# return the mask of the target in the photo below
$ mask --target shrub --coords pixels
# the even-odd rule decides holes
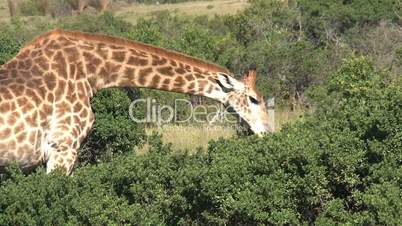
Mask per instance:
[[[148,155],[136,156],[130,151],[106,163],[78,168],[74,177],[67,177],[57,174],[45,175],[44,170],[25,176],[15,172],[0,186],[0,224],[83,224],[116,224],[223,225],[308,225],[318,224],[401,225],[402,198],[402,155],[402,91],[397,82],[387,80],[386,74],[376,71],[368,61],[362,58],[347,60],[323,90],[322,105],[315,114],[307,117],[305,121],[289,125],[278,133],[259,138],[255,136],[210,142],[207,154],[197,153],[193,155],[172,153],[169,145],[164,145],[157,136],[152,136]]]
[[[96,94],[91,103],[92,108],[95,114],[95,122],[91,132],[83,146],[79,156],[79,163],[82,165],[91,164],[103,161],[108,161],[115,155],[132,151],[134,147],[142,144],[145,138],[144,126],[131,120],[129,113],[129,110],[131,102],[127,94],[123,91],[119,89],[105,89],[107,90],[102,90]],[[144,114],[137,108],[131,109],[137,118]]]
[[[0,65],[4,64],[5,63],[9,60],[15,55],[17,54],[21,47],[21,43],[14,39],[9,35],[4,33],[0,33]]]

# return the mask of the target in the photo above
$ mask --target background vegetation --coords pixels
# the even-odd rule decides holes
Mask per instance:
[[[0,25],[0,63],[4,63],[16,54],[21,47],[35,36],[56,27],[67,29],[103,33],[140,41],[179,51],[220,64],[239,75],[251,62],[257,65],[259,77],[258,86],[265,96],[275,96],[280,106],[290,112],[312,112],[296,122],[284,126],[280,132],[262,138],[238,136],[211,142],[205,150],[197,149],[195,144],[180,152],[174,152],[169,144],[163,144],[159,136],[146,134],[143,125],[133,124],[128,118],[128,105],[131,100],[143,96],[155,97],[161,104],[169,104],[176,98],[193,98],[186,95],[147,90],[113,89],[101,92],[92,100],[97,120],[94,130],[81,150],[80,162],[74,177],[66,177],[59,174],[45,175],[43,168],[26,176],[13,166],[2,179],[0,189],[0,225],[119,224],[183,224],[187,225],[252,224],[272,225],[319,224],[402,225],[402,114],[402,35],[401,4],[392,0],[377,1],[351,0],[347,1],[303,0],[251,0],[244,10],[236,14],[191,17],[168,11],[158,12],[147,18],[140,18],[133,23],[118,12],[107,12],[101,15],[85,14],[51,20],[44,17],[18,17]],[[136,112],[141,115],[145,109],[138,108]]]

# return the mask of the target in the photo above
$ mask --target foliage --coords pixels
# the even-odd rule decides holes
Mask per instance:
[[[219,224],[264,225],[319,225],[336,224],[381,225],[400,225],[402,208],[402,154],[402,99],[400,19],[393,1],[313,1],[309,0],[289,1],[286,7],[279,1],[253,0],[245,11],[232,16],[192,18],[161,12],[148,19],[142,19],[133,25],[110,13],[94,17],[86,15],[61,19],[55,22],[32,19],[30,26],[25,26],[25,21],[19,18],[0,26],[0,63],[6,62],[32,37],[55,27],[90,32],[98,32],[140,41],[182,52],[226,66],[239,75],[250,63],[258,64],[259,76],[258,85],[264,95],[278,96],[285,102],[305,103],[307,93],[316,106],[316,112],[301,122],[289,125],[279,132],[262,138],[248,137],[211,142],[206,154],[197,153],[193,155],[172,153],[170,146],[162,144],[156,136],[151,137],[149,153],[141,156],[135,154],[132,147],[142,144],[145,139],[143,128],[130,120],[128,113],[130,101],[141,96],[156,97],[161,104],[172,104],[175,98],[189,98],[185,95],[146,90],[130,92],[114,89],[99,92],[92,103],[96,116],[94,129],[80,152],[81,167],[76,170],[74,177],[66,177],[56,173],[46,176],[42,168],[29,175],[25,175],[12,168],[0,185],[0,225],[55,225],[150,224],[215,225]],[[349,58],[339,67],[341,60],[354,52],[368,54],[367,58]],[[138,116],[143,116],[144,105],[134,110]],[[181,117],[187,113],[181,108]]]
[[[45,9],[42,3],[42,1],[36,0],[27,0],[29,1],[24,1],[20,2],[19,6],[19,10],[23,16],[34,16],[45,15]]]
[[[136,107],[130,107],[131,101],[127,94],[123,91],[119,89],[106,89],[98,92],[93,99],[91,105],[95,115],[95,122],[90,136],[86,139],[79,156],[79,163],[82,165],[91,164],[103,161],[108,161],[115,155],[132,151],[134,147],[140,145],[144,142],[145,136],[143,125],[137,123],[131,120],[128,109],[132,108],[133,116],[137,118],[144,117],[142,111]]]
[[[334,31],[343,32],[357,25],[374,24],[387,19],[397,22],[397,21],[401,22],[400,17],[402,10],[400,3],[397,1],[390,0],[376,1],[354,0],[340,1],[333,1],[329,2],[324,0],[313,1],[307,0],[301,0],[297,2],[303,14],[303,22],[306,26],[307,35],[319,41],[324,34],[323,30],[327,30],[330,26]]]
[[[346,60],[338,72],[332,75],[328,85],[322,87],[321,105],[316,112],[304,121],[288,126],[280,132],[260,138],[252,137],[217,141],[210,143],[207,154],[197,153],[193,155],[174,153],[154,135],[150,140],[151,146],[148,154],[139,156],[129,152],[115,158],[111,162],[79,168],[73,178],[57,174],[47,175],[41,170],[27,176],[12,171],[8,179],[3,181],[0,190],[0,225],[73,224],[114,224],[223,225],[312,225],[317,224],[398,225],[402,223],[400,215],[402,208],[402,154],[402,91],[399,81],[389,80],[387,73],[378,71],[364,57]]]
[[[70,30],[76,30],[84,32],[96,33],[100,33],[117,36],[121,36],[125,32],[132,30],[134,26],[131,24],[122,20],[122,19],[115,16],[111,12],[106,12],[101,15],[96,17],[83,14],[75,17],[66,18],[57,24],[54,24],[54,27],[57,27]]]
[[[129,3],[137,3],[154,4],[171,4],[184,2],[191,1],[195,1],[193,0],[122,0]],[[199,0],[197,1],[201,1],[203,0]],[[198,0],[194,0],[196,1]]]
[[[19,51],[21,47],[21,43],[20,43],[16,40],[11,38],[11,36],[6,33],[1,33],[0,36],[0,65],[5,63],[15,55]]]
[[[264,96],[275,96],[278,103],[285,105],[289,104],[294,107],[309,104],[305,94],[309,89],[326,81],[331,73],[340,65],[342,59],[349,56],[354,52],[367,54],[379,67],[390,69],[396,74],[402,72],[398,49],[402,46],[400,28],[400,6],[395,5],[397,1],[388,0],[381,3],[375,1],[365,4],[364,0],[337,1],[333,2],[304,0],[296,1],[252,0],[249,7],[239,13],[229,16],[195,17],[180,16],[167,11],[159,12],[146,19],[139,19],[134,26],[109,12],[99,16],[82,15],[62,18],[52,23],[41,21],[24,26],[24,22],[17,18],[10,25],[0,29],[15,30],[4,36],[6,40],[16,38],[21,46],[36,35],[55,27],[97,33],[103,33],[135,40],[178,51],[227,67],[237,75],[241,75],[244,69],[251,64],[257,64],[259,77],[258,86]],[[7,51],[7,59],[16,52],[6,49],[1,52]],[[367,37],[360,35],[365,32]]]

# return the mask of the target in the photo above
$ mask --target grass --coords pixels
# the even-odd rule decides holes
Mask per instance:
[[[305,113],[305,110],[301,109],[298,109],[291,111],[289,109],[285,108],[280,108],[275,110],[275,129],[276,131],[280,131],[280,130],[284,124],[289,123],[296,122],[294,121],[302,120]]]
[[[126,20],[135,23],[140,17],[148,17],[156,12],[165,10],[174,12],[178,14],[182,14],[194,16],[207,15],[209,16],[227,14],[234,14],[243,9],[248,5],[248,0],[213,0],[209,1],[195,1],[173,4],[148,5],[144,4],[131,4],[121,5],[115,4],[111,10]],[[173,150],[193,150],[198,147],[206,148],[209,141],[220,138],[229,138],[237,133],[233,128],[220,126],[204,126],[166,125],[160,128],[147,129],[147,133],[157,132],[162,134],[162,138],[165,143],[172,143]],[[283,124],[297,120],[303,117],[303,110],[294,111],[290,111],[286,109],[277,109],[275,113],[275,125],[276,131],[279,131]],[[0,23],[5,20],[9,20],[9,14],[7,0],[0,0]],[[146,146],[138,152],[146,152]]]
[[[187,125],[168,125],[163,126],[159,128],[156,127],[147,129],[146,132],[149,135],[155,132],[162,134],[162,139],[164,143],[172,143],[172,149],[176,151],[183,151],[187,150],[192,151],[196,150],[197,147],[200,147],[206,150],[209,141],[216,140],[220,138],[231,138],[236,134],[236,130],[231,127],[199,125],[201,126]],[[285,124],[294,122],[300,120],[302,120],[305,112],[302,110],[291,111],[285,108],[281,108],[276,110],[275,115],[275,125],[276,131],[280,131],[281,127]],[[138,154],[142,154],[146,153],[148,149],[148,145],[146,145],[137,151]]]
[[[0,0],[0,22],[2,22],[9,19],[10,18],[8,6],[7,0]]]
[[[180,125],[165,125],[159,128],[152,128],[146,129],[147,136],[155,132],[162,134],[162,139],[164,143],[171,143],[173,150],[178,151],[194,151],[198,146],[206,150],[209,141],[214,140],[221,138],[229,138],[235,135],[237,133],[233,128],[220,126],[202,126]],[[146,145],[137,151],[138,154],[142,154],[146,153],[148,149],[148,145]]]
[[[129,22],[135,23],[139,18],[144,17],[146,18],[152,16],[153,13],[160,11],[169,11],[174,12],[181,15],[198,16],[205,15],[209,16],[229,14],[234,14],[243,9],[248,5],[248,0],[212,0],[208,1],[194,1],[172,4],[130,4],[119,2],[114,2],[109,10],[114,12],[125,20]],[[0,22],[4,22],[9,21],[10,17],[8,7],[7,0],[0,0]]]
[[[248,5],[248,0],[214,0],[212,1],[195,1],[172,4],[149,5],[147,4],[134,4],[123,7],[117,9],[116,14],[121,16],[126,20],[130,22],[135,23],[139,18],[144,17],[150,17],[154,13],[160,11],[165,11],[165,10],[177,13],[182,15],[197,16],[205,15],[209,16],[229,14],[234,14],[243,9]]]

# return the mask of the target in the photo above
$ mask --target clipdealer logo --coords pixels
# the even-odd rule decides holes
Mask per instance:
[[[201,123],[207,123],[211,125],[216,123],[237,124],[238,122],[238,117],[236,117],[236,113],[229,108],[220,103],[216,104],[200,105],[194,106],[188,99],[175,99],[174,106],[158,104],[155,99],[149,97],[144,99],[138,99],[132,102],[129,107],[129,113],[131,120],[137,123],[155,123],[159,125],[170,123],[186,123],[190,122]],[[139,107],[144,107],[145,104],[146,110],[146,114],[140,117],[135,115],[135,110]],[[187,114],[179,114],[179,111],[183,113],[183,108]]]

